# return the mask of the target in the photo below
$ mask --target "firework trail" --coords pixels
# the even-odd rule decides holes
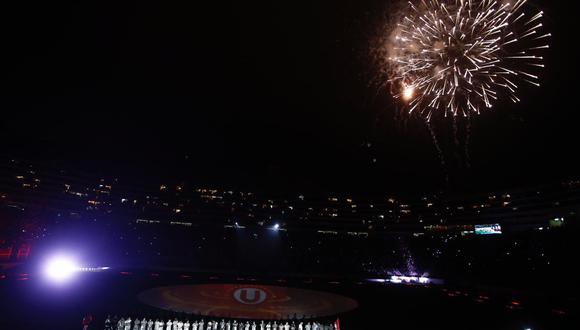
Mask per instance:
[[[500,97],[506,97],[515,103],[520,101],[516,93],[522,81],[539,87],[538,71],[544,68],[542,52],[550,46],[546,43],[551,34],[541,32],[543,12],[530,14],[525,8],[526,0],[516,0],[512,3],[500,0],[422,0],[408,3],[395,28],[381,41],[382,71],[386,74],[394,96],[402,101],[410,114],[417,113],[428,122],[435,116],[458,116],[469,117],[493,106]]]
[[[465,163],[467,168],[470,168],[471,164],[470,158],[469,147],[470,140],[471,134],[471,120],[468,116],[465,128],[466,132],[464,146]]]
[[[440,163],[442,169],[443,169],[445,181],[447,184],[449,181],[449,174],[447,170],[445,158],[443,151],[440,145],[436,134],[434,129],[432,125],[429,121],[426,121],[427,128],[429,132],[437,153]]]

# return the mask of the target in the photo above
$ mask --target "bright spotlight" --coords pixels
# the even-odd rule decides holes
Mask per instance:
[[[280,227],[278,223],[277,223],[273,226],[273,230],[278,230]]]
[[[79,268],[74,260],[68,257],[63,256],[59,256],[51,259],[46,263],[44,270],[45,276],[50,280],[57,283],[61,283],[65,282],[69,280],[73,277],[74,273],[78,271]]]

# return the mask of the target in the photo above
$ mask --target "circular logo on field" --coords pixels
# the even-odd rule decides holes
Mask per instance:
[[[261,303],[265,300],[267,295],[265,291],[257,288],[241,288],[234,291],[234,298],[239,302],[243,304],[253,305]]]

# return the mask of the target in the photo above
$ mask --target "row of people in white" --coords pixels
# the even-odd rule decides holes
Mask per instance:
[[[338,330],[336,324],[325,325],[317,322],[299,322],[297,325],[294,321],[290,323],[286,322],[268,322],[262,321],[258,324],[254,321],[250,323],[249,321],[244,322],[235,320],[233,321],[226,321],[222,319],[221,322],[215,321],[208,321],[206,324],[203,319],[199,321],[194,321],[191,323],[187,320],[183,322],[177,319],[169,320],[165,322],[158,319],[154,321],[151,319],[148,320],[144,318],[140,320],[137,317],[134,321],[129,317],[125,319],[122,318],[117,321],[116,327],[108,316],[105,322],[105,330],[219,330],[311,330]]]

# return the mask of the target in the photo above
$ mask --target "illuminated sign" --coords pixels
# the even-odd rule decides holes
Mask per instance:
[[[475,225],[475,234],[481,235],[485,235],[502,234],[502,232],[500,224],[487,224],[483,225]]]

